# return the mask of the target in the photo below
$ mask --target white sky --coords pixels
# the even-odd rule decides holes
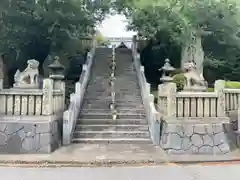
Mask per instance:
[[[104,37],[131,37],[136,34],[135,32],[127,31],[126,29],[126,25],[128,24],[126,19],[124,15],[113,15],[115,16],[110,16],[103,21],[101,25],[96,28],[100,30],[100,31]]]

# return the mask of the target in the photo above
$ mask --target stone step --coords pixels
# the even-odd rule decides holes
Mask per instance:
[[[108,82],[109,81],[110,71],[109,69],[109,72],[101,72],[101,75],[97,76],[99,77],[94,77],[94,79],[92,79],[89,81],[90,85],[94,85],[96,83],[100,83],[98,84],[102,83],[98,81],[101,80]],[[131,85],[138,85],[138,80],[136,79],[130,79],[127,77],[119,79],[121,78],[117,76],[119,75],[117,74],[115,74],[116,80],[115,78],[115,82],[119,83],[120,84],[128,83],[126,84]],[[130,74],[129,76],[131,76]]]
[[[109,104],[111,104],[107,102],[98,104],[96,103],[91,104],[89,103],[83,102],[83,104],[82,108],[85,109],[86,107],[86,109],[90,108],[103,109],[103,108],[105,109],[109,108]],[[119,104],[120,103],[116,104],[116,108],[144,108],[143,104],[141,103],[138,104],[134,103],[125,103]]]
[[[122,84],[124,85],[116,85],[115,83],[115,87],[114,85],[116,91],[129,94],[131,93],[129,92],[133,93],[137,93],[135,92],[139,93],[140,91],[139,87],[134,85],[135,86],[126,85]],[[111,87],[107,81],[106,83],[102,84],[88,85],[87,93],[88,92],[95,92],[92,90],[96,90],[96,92],[110,91],[111,89]]]
[[[111,92],[109,91],[106,91],[102,92],[91,92],[91,93],[89,92],[85,93],[85,97],[83,98],[88,99],[101,99],[111,97]],[[119,92],[121,93],[116,92],[116,97],[122,98],[126,97],[127,98],[142,99],[142,98],[140,94],[139,92],[139,94],[133,93],[135,94],[127,94],[123,93]]]
[[[124,90],[129,91],[129,89],[133,90],[137,90],[135,89],[138,88],[139,85],[136,83],[137,84],[129,83],[123,83],[121,84],[115,81],[115,87],[117,87],[117,89],[124,91]],[[110,87],[108,78],[105,79],[101,81],[106,81],[102,83],[97,82],[99,83],[95,82],[97,83],[93,82],[92,84],[92,82],[89,84],[88,85],[89,88],[96,88],[98,91],[98,89],[100,90],[102,89],[101,85],[104,84],[106,85],[104,86]],[[126,88],[127,86],[127,90]]]
[[[100,84],[93,86],[88,86],[88,88],[86,92],[92,93],[97,92],[111,92],[111,87],[108,85],[104,85],[104,87],[100,87],[103,85],[98,85]],[[116,85],[115,87],[115,91],[118,92],[122,93],[123,94],[130,94],[128,95],[135,94],[139,94],[140,96],[140,89],[136,87],[132,88],[124,89],[120,88],[116,88]]]
[[[110,106],[109,108],[111,101],[106,102],[108,101],[100,103],[90,103],[92,104],[84,102],[82,108],[83,109],[110,109]],[[135,109],[144,109],[144,107],[139,101],[139,104],[135,103],[129,104],[131,103],[121,104],[117,103],[116,105],[116,109],[120,109],[121,110],[122,108]]]
[[[148,125],[144,125],[128,124],[77,124],[75,128],[77,132],[78,131],[107,131],[111,130],[116,131],[148,131]]]
[[[119,105],[130,105],[134,104],[132,105],[142,104],[142,100],[138,99],[128,100],[121,100],[118,98],[116,98],[116,103],[117,107]],[[107,100],[108,99],[103,100],[105,99],[101,99],[97,100],[98,99],[92,100],[84,99],[84,103],[91,104],[107,104],[111,103],[111,99]]]
[[[97,109],[89,108],[82,108],[81,111],[81,113],[88,113],[92,114],[93,113],[98,114],[98,113],[102,114],[105,113],[103,114],[111,113],[111,111],[108,107],[108,109],[99,109],[95,108]],[[117,112],[123,114],[127,114],[131,113],[138,114],[144,114],[146,113],[144,109],[143,108],[141,109],[132,109],[120,108],[116,108]]]
[[[109,89],[100,89],[102,90],[96,89],[95,91],[91,90],[85,91],[85,97],[90,96],[101,96],[106,95],[104,96],[110,95],[111,91],[110,87]],[[127,90],[129,91],[123,91],[119,89],[115,89],[115,91],[116,95],[120,96],[124,96],[137,97],[141,98],[141,93],[139,90],[139,92],[135,90],[133,91]]]
[[[131,124],[136,125],[146,125],[148,124],[146,119],[139,119],[141,118],[137,119],[122,119],[112,120],[111,118],[105,119],[107,118],[103,119],[98,118],[92,119],[88,119],[78,118],[77,123],[76,121],[77,126],[79,124],[85,124],[100,125],[100,124],[107,125],[105,124],[110,125],[120,125],[122,124],[127,125]]]
[[[149,138],[149,132],[147,131],[76,131],[73,133],[73,137],[76,138],[113,138],[111,139],[118,138]]]
[[[95,96],[91,95],[91,96],[87,94],[85,95],[84,100],[85,101],[89,103],[100,103],[107,102],[112,100],[112,98],[109,92],[109,95]],[[115,100],[120,104],[124,104],[128,102],[133,104],[134,103],[142,103],[142,98],[140,97],[134,96],[134,95],[130,97],[131,96],[120,96],[117,94],[115,94]]]
[[[151,142],[150,138],[73,138],[72,142],[75,143],[80,143],[97,144],[152,144],[152,140]]]
[[[111,113],[80,113],[79,118],[84,119],[99,119],[97,118],[102,119],[112,119],[112,117]],[[139,119],[146,118],[146,114],[141,114],[139,113],[140,114],[132,113],[133,114],[128,113],[128,114],[125,113],[121,114],[123,113],[118,113],[117,119]]]
[[[111,95],[109,93],[109,96],[92,96],[86,95],[84,99],[84,101],[90,102],[91,104],[91,102],[100,103],[108,101],[109,101],[113,100],[111,99]],[[134,102],[139,103],[140,101],[140,103],[142,102],[142,98],[134,96],[128,97],[130,96],[118,96],[116,93],[115,97],[116,101],[120,103],[127,103],[125,102],[136,103]]]

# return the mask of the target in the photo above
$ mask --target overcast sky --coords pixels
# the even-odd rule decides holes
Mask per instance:
[[[104,20],[100,26],[98,26],[98,28],[102,34],[103,36],[108,37],[132,37],[132,36],[137,33],[127,31],[126,29],[127,21],[125,17],[126,16],[120,15],[113,15],[115,16],[110,16]]]

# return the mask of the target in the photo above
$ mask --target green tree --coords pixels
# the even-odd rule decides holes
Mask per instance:
[[[147,1],[141,0],[117,0],[115,4],[116,8],[119,12],[123,12],[130,21],[129,28],[138,31],[140,35],[146,38],[156,40],[152,47],[166,47],[166,43],[176,46],[178,46],[183,50],[186,45],[191,47],[191,43],[189,44],[190,40],[200,34],[206,58],[205,65],[214,70],[218,77],[230,79],[235,79],[240,75],[239,48],[240,50],[239,29],[240,25],[239,18],[239,7],[234,1],[226,0],[151,0]]]
[[[0,3],[0,10],[1,14],[0,23],[0,51],[7,54],[7,59],[6,63],[10,72],[12,77],[17,68],[22,69],[25,65],[27,59],[34,58],[40,61],[40,72],[43,73],[42,65],[49,54],[63,54],[68,55],[72,48],[69,44],[76,45],[78,41],[80,41],[82,37],[91,36],[94,34],[95,25],[100,22],[108,11],[107,0],[60,0],[13,0],[15,1],[7,0],[2,0]],[[80,49],[81,47],[75,46]]]

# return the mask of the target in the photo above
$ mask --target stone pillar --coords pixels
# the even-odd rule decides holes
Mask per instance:
[[[195,62],[196,64],[196,68],[199,73],[199,74],[203,75],[203,69],[204,53],[202,45],[202,38],[203,32],[201,31],[192,31],[191,33],[192,35],[189,39],[187,43],[185,45],[182,50],[181,65],[182,69],[183,68],[185,63],[191,61]]]
[[[168,83],[164,84],[166,90],[167,98],[167,116],[169,120],[173,119],[174,118],[175,120],[176,116],[176,84],[174,83]]]
[[[65,84],[63,80],[64,80],[64,71],[65,67],[61,64],[60,65],[59,58],[58,56],[55,56],[53,63],[48,66],[50,70],[50,76],[49,76],[52,80],[53,78],[53,85],[55,90],[61,90],[65,91]]]
[[[48,66],[50,70],[50,76],[49,76],[53,81],[53,90],[61,90],[63,93],[62,100],[61,104],[62,102],[62,108],[64,108],[65,102],[65,88],[64,75],[64,71],[65,67],[61,64],[60,65],[59,58],[58,56],[55,56],[53,63]]]
[[[4,89],[3,88],[3,85],[4,79],[0,79],[0,90]]]
[[[225,93],[224,95],[225,81],[223,80],[216,80],[214,85],[214,89],[218,96],[217,103],[217,116],[220,117],[226,117],[225,110]]]
[[[164,83],[163,84],[159,86],[159,93],[163,93],[165,94],[167,99],[165,108],[165,115],[167,119],[177,118],[176,117],[176,84],[172,82],[173,80],[173,78],[169,74],[175,70],[175,68],[171,66],[170,61],[171,60],[167,59],[166,58],[164,66],[159,70],[163,72],[162,78],[161,76],[160,80]],[[161,108],[160,106],[159,108]]]
[[[42,109],[42,114],[45,115],[52,115],[53,113],[53,80],[51,79],[44,79],[43,82],[43,92]]]
[[[134,55],[136,52],[137,46],[136,41],[137,43],[137,37],[135,34],[132,39],[132,51]]]
[[[3,55],[0,55],[0,90],[4,89],[3,88],[4,80],[4,74],[5,72],[3,59]]]

